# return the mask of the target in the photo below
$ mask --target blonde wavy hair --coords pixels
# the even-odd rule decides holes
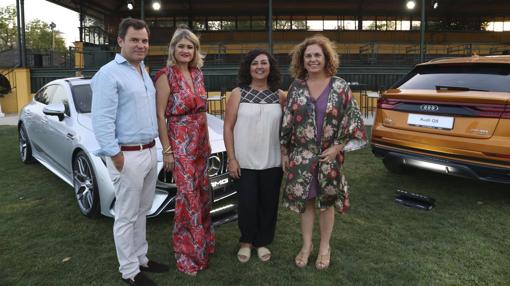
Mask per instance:
[[[192,60],[189,64],[189,67],[201,68],[203,65],[203,56],[200,51],[200,42],[198,37],[185,26],[179,26],[175,31],[170,42],[168,50],[168,54],[167,65],[173,65],[177,63],[175,56],[175,50],[177,43],[184,39],[189,40],[193,44],[194,48],[194,55]]]
[[[320,46],[324,54],[325,58],[325,69],[326,73],[330,76],[334,76],[340,63],[338,55],[334,47],[334,43],[324,36],[320,34],[318,34],[311,37],[307,38],[302,42],[294,47],[290,53],[291,59],[289,70],[292,76],[297,79],[306,79],[307,75],[307,71],[304,66],[304,52],[308,46],[316,44]]]

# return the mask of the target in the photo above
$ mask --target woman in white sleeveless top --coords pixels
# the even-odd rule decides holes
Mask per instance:
[[[239,70],[239,86],[233,90],[227,103],[224,125],[224,140],[229,160],[228,167],[230,175],[234,180],[239,193],[238,217],[238,223],[241,234],[240,241],[240,247],[237,255],[240,262],[247,262],[250,258],[252,248],[256,248],[258,257],[262,261],[268,261],[271,257],[271,253],[267,246],[273,241],[277,216],[278,201],[282,175],[279,136],[280,123],[282,115],[282,106],[284,99],[284,93],[278,89],[280,82],[280,74],[275,60],[267,51],[260,49],[254,49],[244,57]]]

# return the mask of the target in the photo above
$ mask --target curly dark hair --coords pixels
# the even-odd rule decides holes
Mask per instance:
[[[281,82],[281,74],[276,60],[270,53],[263,49],[252,49],[245,55],[241,62],[240,67],[238,73],[238,86],[248,86],[252,83],[252,78],[250,72],[250,66],[253,60],[258,56],[262,54],[266,55],[269,61],[270,69],[268,77],[268,86],[271,91],[275,91],[279,89]]]

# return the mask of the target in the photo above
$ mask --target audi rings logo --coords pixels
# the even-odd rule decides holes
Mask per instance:
[[[210,176],[214,176],[219,174],[221,167],[221,161],[220,157],[216,155],[211,155],[213,156],[210,156],[207,162],[208,171],[208,175]]]
[[[435,105],[424,104],[422,105],[421,105],[419,109],[422,111],[427,112],[434,112],[439,110],[439,106]]]

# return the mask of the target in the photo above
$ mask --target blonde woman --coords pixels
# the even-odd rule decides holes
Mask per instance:
[[[345,80],[335,76],[339,63],[338,56],[330,40],[323,36],[317,35],[306,39],[295,47],[291,54],[292,56],[290,71],[295,79],[289,89],[281,127],[281,139],[282,165],[285,173],[283,187],[283,201],[285,206],[292,210],[300,213],[302,239],[304,244],[295,259],[295,265],[301,268],[306,266],[313,248],[312,235],[316,209],[320,209],[320,242],[315,267],[320,270],[325,269],[330,265],[330,240],[334,223],[335,208],[344,214],[349,206],[347,183],[344,176],[343,164],[345,151],[361,148],[366,142],[365,130],[359,109]]]
[[[172,171],[177,187],[173,234],[173,245],[178,270],[186,274],[193,276],[208,266],[208,255],[214,252],[214,234],[211,227],[209,191],[209,185],[207,173],[207,160],[210,154],[206,113],[207,100],[202,72],[200,68],[203,64],[200,52],[200,44],[198,38],[190,30],[183,28],[177,28],[170,42],[167,66],[156,73],[156,86],[157,108],[159,136],[163,149],[163,159],[165,171]]]

